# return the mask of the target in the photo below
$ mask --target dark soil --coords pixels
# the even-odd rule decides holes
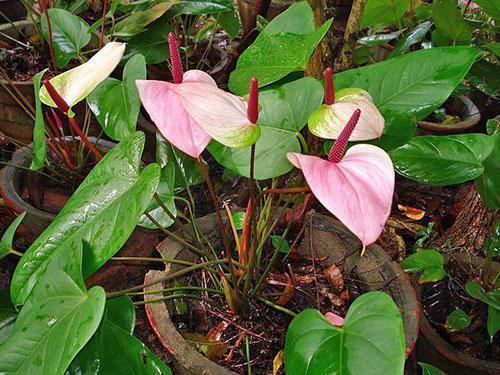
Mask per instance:
[[[480,360],[500,361],[500,338],[497,334],[495,338],[490,344],[486,326],[487,318],[487,305],[470,297],[464,289],[465,282],[477,279],[479,270],[471,265],[464,265],[452,259],[446,264],[446,270],[449,276],[436,283],[427,283],[423,285],[421,301],[423,311],[437,332],[457,349]],[[458,308],[464,310],[471,319],[471,325],[465,329],[451,332],[447,330],[445,325],[447,316]]]

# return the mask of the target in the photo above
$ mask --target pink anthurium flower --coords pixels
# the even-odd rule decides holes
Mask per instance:
[[[342,158],[343,153],[350,136],[359,120],[361,112],[358,108],[352,116],[331,149],[328,160],[317,157],[295,153],[287,153],[288,160],[303,172],[305,178],[316,198],[352,232],[361,240],[364,248],[378,239],[390,212],[394,187],[395,174],[391,160],[384,150],[372,145],[361,144],[351,147]]]
[[[163,136],[179,149],[192,157],[197,158],[213,138],[228,147],[246,147],[256,142],[260,135],[260,128],[247,118],[247,103],[241,98],[219,89],[214,81],[207,73],[197,70],[191,70],[183,72],[174,34],[169,33],[169,46],[173,72],[174,83],[151,80],[137,80],[136,82],[143,105]]]
[[[317,108],[311,115],[308,121],[308,127],[312,134],[322,138],[331,139],[337,139],[351,115],[357,108],[361,109],[362,114],[356,127],[351,136],[351,141],[361,141],[370,140],[378,138],[382,135],[384,129],[385,121],[375,105],[369,93],[361,89],[355,88],[350,88],[339,90],[335,95],[333,84],[332,72],[331,68],[327,68],[325,72],[325,104]]]

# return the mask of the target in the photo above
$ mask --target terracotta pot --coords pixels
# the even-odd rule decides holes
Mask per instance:
[[[478,359],[456,349],[437,332],[434,329],[424,313],[421,313],[420,328],[420,337],[417,344],[417,356],[419,361],[431,364],[439,368],[448,374],[459,375],[475,375],[500,374],[500,362],[487,361]],[[459,254],[454,257],[462,264],[467,267],[471,266],[477,270],[481,270],[485,260],[481,257],[471,256],[467,254]],[[493,261],[491,272],[492,278],[500,272],[500,263]],[[419,297],[421,292],[421,288],[416,278],[412,278]]]
[[[325,265],[335,263],[347,274],[356,269],[355,273],[362,283],[366,285],[366,290],[383,290],[392,296],[402,313],[406,338],[407,354],[412,351],[417,339],[419,320],[419,308],[414,289],[404,273],[384,252],[381,248],[375,245],[369,246],[364,257],[360,257],[361,243],[336,219],[315,213],[313,217],[312,232],[306,230],[305,236],[299,248],[299,252],[310,257],[309,243],[311,238],[316,257],[325,258]],[[151,325],[156,334],[164,346],[174,356],[173,364],[177,374],[201,375],[230,374],[234,373],[210,361],[187,343],[176,329],[169,317],[173,309],[172,301],[146,304],[145,309]],[[186,248],[173,240],[168,238],[159,245],[157,249],[163,258],[176,258],[193,262],[197,260],[197,256]],[[215,213],[197,220],[200,228],[211,241],[218,239],[218,233]],[[184,266],[168,264],[164,271],[151,271],[146,274],[145,283],[150,283],[161,280],[173,272],[181,270]],[[170,286],[174,282],[170,280],[155,284],[146,288],[146,293]],[[145,294],[145,301],[158,298],[158,294]],[[190,230],[187,225],[185,230]]]
[[[444,124],[427,121],[417,121],[417,126],[422,129],[424,129],[433,133],[457,133],[466,131],[472,128],[480,121],[481,117],[480,111],[474,103],[466,96],[452,96],[445,102],[444,107],[452,114],[460,116],[463,120],[459,122],[451,124]]]
[[[27,101],[33,109],[35,105],[34,92],[32,81],[10,81],[0,79],[0,132],[22,144],[27,144],[32,143],[34,122],[33,118],[28,114],[29,110],[24,109],[19,103],[27,107],[23,100]],[[11,24],[0,25],[0,32],[14,38],[20,38],[19,30],[28,38],[35,36],[37,33],[30,21],[25,20],[14,22],[16,28]],[[83,124],[85,116],[85,102],[75,105],[76,120],[78,124]],[[101,127],[92,115],[89,134],[97,136],[100,133]],[[98,46],[98,36],[94,34],[90,43],[93,48]],[[12,41],[0,34],[0,40],[12,45]],[[20,93],[25,99],[21,98]]]
[[[2,23],[12,21],[17,21],[25,18],[27,14],[26,9],[22,3],[18,0],[0,0],[0,10],[7,18],[7,19],[0,15],[0,22]]]

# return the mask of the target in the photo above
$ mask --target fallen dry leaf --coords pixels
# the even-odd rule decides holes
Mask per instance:
[[[274,358],[273,361],[273,375],[276,375],[281,367],[284,361],[284,351],[282,350],[280,350]]]
[[[344,288],[344,281],[342,273],[338,267],[337,268],[336,264],[332,264],[327,268],[323,271],[324,274],[331,285],[333,290],[333,291],[337,293],[342,291]]]
[[[420,209],[408,206],[406,206],[398,204],[398,209],[403,212],[404,215],[409,218],[413,220],[420,220],[424,217],[425,213],[425,211]]]

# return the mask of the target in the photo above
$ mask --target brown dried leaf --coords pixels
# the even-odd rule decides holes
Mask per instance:
[[[420,209],[408,206],[406,206],[398,204],[398,209],[403,212],[404,215],[409,218],[413,220],[419,220],[423,218],[425,214],[425,211]]]
[[[279,298],[277,301],[277,304],[282,306],[289,302],[293,295],[294,289],[293,281],[291,277],[287,274],[285,274],[287,279],[285,288],[284,289],[283,293]]]
[[[325,269],[323,272],[332,287],[333,291],[337,293],[342,291],[344,288],[344,279],[342,273],[338,267],[337,268],[336,264],[332,264],[332,265]]]
[[[276,375],[283,364],[284,360],[284,350],[280,350],[274,358],[273,361],[273,375]]]

